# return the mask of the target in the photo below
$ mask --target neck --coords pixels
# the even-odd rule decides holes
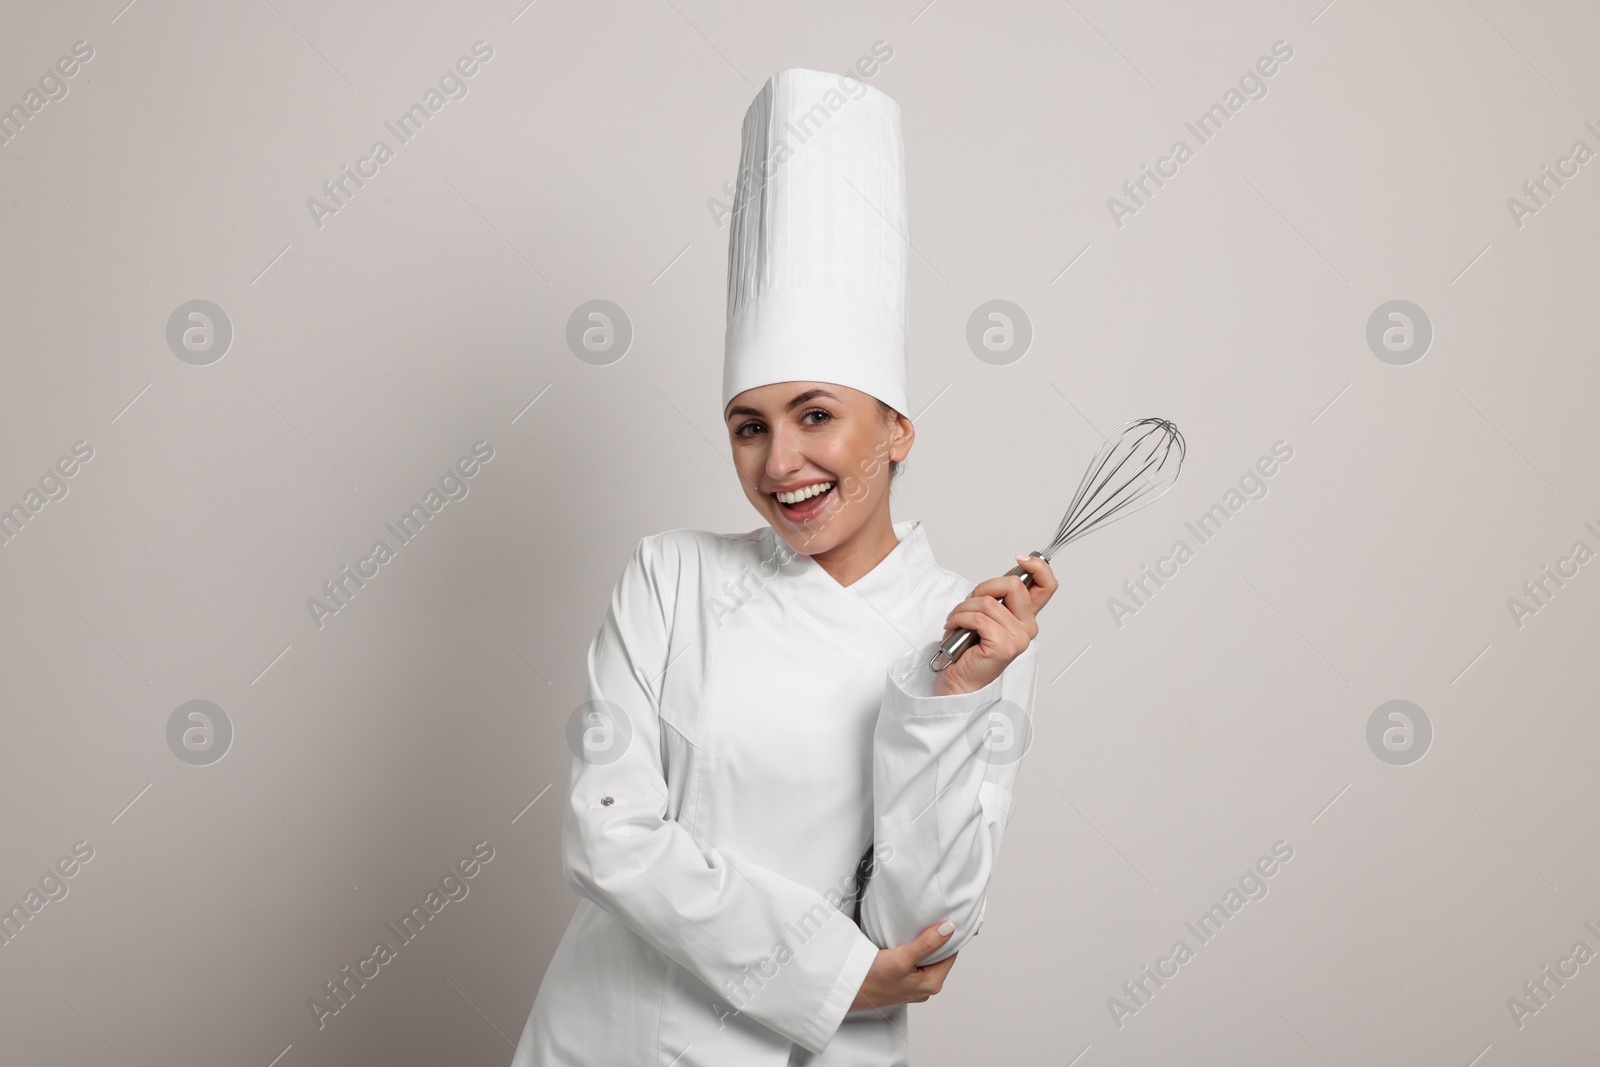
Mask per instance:
[[[871,571],[893,551],[898,542],[887,506],[875,511],[872,516],[854,535],[830,549],[811,556],[839,585],[847,587]]]

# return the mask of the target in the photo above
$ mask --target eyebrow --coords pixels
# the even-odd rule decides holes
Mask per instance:
[[[796,407],[820,396],[824,396],[836,400],[840,399],[834,394],[822,388],[815,388],[799,394],[789,401],[785,407],[786,412],[792,410]],[[752,408],[744,406],[730,408],[725,418],[731,418],[736,415],[750,415],[762,418],[762,413]]]

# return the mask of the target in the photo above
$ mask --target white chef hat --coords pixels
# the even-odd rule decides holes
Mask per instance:
[[[909,258],[904,152],[899,105],[883,92],[851,76],[792,67],[772,75],[746,110],[729,245],[723,407],[744,390],[777,382],[805,380],[837,383],[873,395],[903,414],[909,412],[906,362]]]

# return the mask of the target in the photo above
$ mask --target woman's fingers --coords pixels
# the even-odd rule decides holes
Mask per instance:
[[[901,946],[907,971],[907,981],[922,1000],[940,991],[945,976],[954,962],[954,956],[923,967],[917,965],[917,961],[937,951],[953,936],[955,928],[953,923],[947,920],[927,927],[915,938]]]
[[[1030,593],[1035,614],[1044,607],[1059,587],[1059,583],[1049,563],[1041,557],[1033,556],[1018,556],[1019,564],[1032,576],[1033,584]]]
[[[941,991],[948,972],[953,967],[957,953],[933,964],[916,968],[914,977],[918,982],[918,987],[924,1000]]]
[[[954,626],[975,631],[978,636],[978,644],[970,647],[962,659],[971,658],[989,660],[999,666],[991,672],[979,672],[970,680],[982,680],[984,685],[1028,647],[1030,640],[1026,633],[1011,629],[981,611],[957,612],[951,621]]]
[[[1034,619],[1036,608],[1027,586],[1020,576],[1006,575],[982,583],[974,591],[974,595],[990,595],[1000,600],[1025,629],[1036,635],[1037,627]]]
[[[1048,563],[1040,557],[1018,557],[1021,566],[1032,582],[1024,583],[1022,575],[1004,575],[978,584],[968,598],[955,606],[947,617],[941,644],[959,628],[973,631],[979,640],[970,662],[948,665],[934,685],[936,695],[970,692],[985,686],[1030,645],[1040,632],[1036,616],[1057,589],[1059,585]]]
[[[1031,638],[1038,635],[1036,615],[1048,602],[1060,585],[1047,561],[1035,556],[1018,556],[1019,564],[1032,579],[1032,585],[1024,584],[1021,575],[1005,575],[985,581],[974,588],[968,600],[959,605],[957,610],[975,608],[980,606],[973,602],[988,595],[1005,604]]]
[[[1009,576],[1005,579],[1009,587],[1002,599],[1005,605],[1029,635],[1030,639],[1039,632],[1035,617],[1037,608],[1028,586],[1024,584],[1020,576]]]
[[[952,610],[946,621],[944,634],[941,640],[946,639],[958,629],[969,629],[977,633],[980,644],[986,641],[992,642],[995,638],[997,625],[994,620],[976,608],[958,608]]]
[[[1031,582],[1023,582],[1021,574],[1003,574],[975,586],[971,595],[949,611],[939,643],[947,641],[955,630],[970,630],[978,635],[976,646],[968,646],[968,653],[942,671],[933,686],[936,696],[959,693],[974,693],[996,679],[1038,636],[1038,610],[1047,604],[1059,585],[1049,563],[1036,555],[1017,558]]]
[[[918,961],[941,948],[955,932],[954,924],[946,920],[930,925],[905,944],[879,951],[852,1003],[851,1010],[872,1009],[880,1011],[896,1004],[922,1002],[939,992],[957,954],[925,967],[918,966]]]
[[[952,619],[959,612],[977,611],[987,614],[1007,627],[1019,618],[1001,598],[1003,594],[1010,592],[1013,597],[1018,596],[1019,578],[992,579],[976,587],[972,596],[953,607],[947,619]],[[1005,583],[1011,583],[1009,588]]]
[[[935,983],[932,992],[938,992],[949,971],[953,966],[959,953],[952,954],[944,959],[932,964],[917,968],[921,973]]]
[[[948,619],[947,626],[971,629],[977,633],[981,643],[1008,659],[1024,650],[1037,633],[1037,623],[1026,626],[1003,604],[986,596],[959,604]]]
[[[944,920],[927,927],[914,938],[900,946],[901,950],[906,956],[910,969],[915,969],[916,961],[928,956],[944,945],[954,933],[954,923]]]
[[[949,971],[954,964],[958,952],[939,962],[920,969],[927,982],[926,991],[929,996],[935,995],[942,991],[943,986]]]

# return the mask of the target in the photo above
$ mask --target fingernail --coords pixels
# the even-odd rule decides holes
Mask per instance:
[[[953,922],[946,920],[937,928],[937,932],[943,936],[948,936],[954,932],[955,927]]]

